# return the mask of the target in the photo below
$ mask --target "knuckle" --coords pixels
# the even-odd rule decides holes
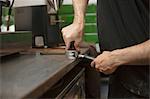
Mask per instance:
[[[72,37],[69,35],[64,34],[64,37],[65,35],[66,39],[70,39]]]
[[[95,68],[98,69],[98,67],[99,66],[95,65]]]
[[[111,51],[105,51],[102,53],[107,54],[111,53],[109,52]]]
[[[64,32],[64,28],[62,28],[61,30],[62,34]]]
[[[99,69],[99,65],[96,64],[95,67],[97,69]]]
[[[105,54],[109,52],[105,51],[102,53]]]

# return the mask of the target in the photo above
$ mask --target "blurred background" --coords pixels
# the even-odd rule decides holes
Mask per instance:
[[[92,43],[98,42],[97,34],[96,23],[96,0],[89,0],[89,4],[87,8],[85,28],[84,30],[85,34],[83,39],[85,40],[83,41],[90,42],[94,42]],[[58,9],[59,20],[63,20],[62,24],[61,22],[60,25],[60,30],[63,27],[68,25],[71,24],[74,16],[73,13],[72,0],[63,0],[63,4],[61,5],[59,11]],[[9,8],[7,7],[3,7],[2,17],[2,21],[1,30],[3,32],[14,32],[15,30],[15,26],[14,13],[14,9],[12,9],[12,12],[10,16],[10,22],[9,31],[7,31],[7,26],[8,14]]]

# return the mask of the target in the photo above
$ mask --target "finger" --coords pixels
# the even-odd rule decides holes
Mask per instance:
[[[103,71],[106,71],[110,68],[104,67],[106,68],[102,68]]]
[[[97,69],[101,69],[100,65],[99,64],[95,64],[95,68]]]
[[[66,49],[67,51],[70,47],[70,43],[72,42],[66,42]]]
[[[107,75],[113,73],[109,70],[107,70],[105,71],[102,72]]]
[[[70,42],[64,37],[64,41],[66,46],[66,50],[68,50],[70,46]]]
[[[100,70],[95,68],[97,72],[100,72]]]
[[[63,36],[64,41],[66,46],[66,50],[68,50],[70,46],[71,41],[70,40],[65,37],[67,36]]]
[[[107,71],[109,68],[103,66],[99,64],[94,66],[96,67],[95,68],[101,72]]]
[[[107,70],[111,69],[112,65],[110,61],[103,60],[101,63],[101,65],[103,69],[103,71],[107,71]]]
[[[75,41],[74,45],[76,50],[79,51],[80,51],[80,49],[79,44],[80,46],[79,42],[77,42]]]
[[[99,71],[103,73],[103,70],[99,69]]]
[[[66,46],[66,50],[68,50],[70,46],[70,44],[69,40],[66,36],[66,33],[64,28],[61,30],[64,41]]]
[[[102,66],[98,64],[99,65],[95,65],[95,68],[99,70],[99,71],[103,71],[104,70]]]
[[[95,67],[95,61],[92,61],[91,63],[91,67]]]
[[[62,34],[64,34],[64,28],[62,28],[61,31]]]
[[[95,68],[98,72],[103,72],[103,70],[98,68],[99,69]]]

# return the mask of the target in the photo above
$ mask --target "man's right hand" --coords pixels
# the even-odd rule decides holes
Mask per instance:
[[[79,46],[82,40],[83,33],[83,29],[84,25],[80,23],[72,23],[71,25],[67,26],[62,29],[63,38],[65,42],[66,46],[66,50],[69,49],[70,45],[71,42],[74,41],[75,41],[74,45],[77,51],[81,50],[80,49]]]

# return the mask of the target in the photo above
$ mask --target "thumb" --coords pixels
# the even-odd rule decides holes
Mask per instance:
[[[95,61],[92,61],[91,63],[91,67],[95,67]]]

